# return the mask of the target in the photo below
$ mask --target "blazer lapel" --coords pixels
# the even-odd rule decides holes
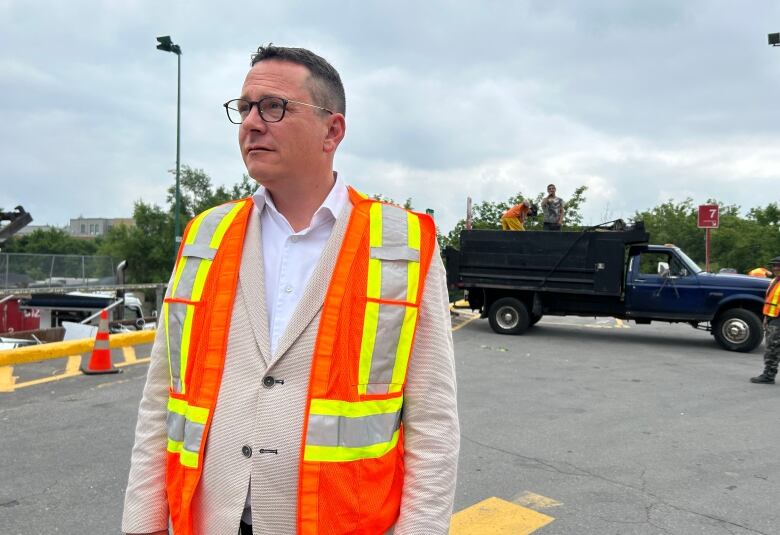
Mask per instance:
[[[346,231],[352,209],[351,201],[347,203],[336,221],[332,232],[300,300],[277,344],[276,351],[272,358],[271,364],[280,358],[289,348],[316,316],[322,306]]]
[[[238,299],[246,309],[250,322],[251,329],[266,367],[268,366],[271,360],[269,331],[266,306],[264,279],[264,265],[262,243],[262,235],[260,225],[260,213],[254,206],[247,226],[239,274],[238,289],[241,299]]]

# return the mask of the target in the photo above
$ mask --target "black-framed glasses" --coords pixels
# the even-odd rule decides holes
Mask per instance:
[[[279,97],[268,96],[256,101],[251,101],[244,99],[234,99],[222,104],[225,108],[229,121],[235,124],[241,124],[251,112],[252,107],[256,106],[261,117],[265,122],[272,123],[281,121],[284,118],[288,103],[298,104],[322,110],[330,114],[334,113],[330,110],[323,107],[298,101],[286,99]]]

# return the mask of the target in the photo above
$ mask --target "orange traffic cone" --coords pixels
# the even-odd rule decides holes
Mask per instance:
[[[81,370],[84,374],[103,374],[118,373],[120,370],[114,367],[112,362],[109,341],[109,337],[108,314],[106,310],[102,310],[100,316],[99,326],[91,356],[86,367],[82,363]]]

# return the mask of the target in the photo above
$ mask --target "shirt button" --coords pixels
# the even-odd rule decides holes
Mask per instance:
[[[292,241],[290,242],[297,243],[299,241],[299,237],[297,236],[291,236],[290,240]]]
[[[274,386],[275,382],[275,380],[273,376],[265,376],[263,379],[263,384],[266,388],[270,388]]]
[[[285,287],[285,292],[287,293],[291,293],[293,291],[293,287],[289,285]]]
[[[244,445],[241,450],[243,455],[247,458],[250,458],[252,455],[252,450],[250,446],[246,445]]]

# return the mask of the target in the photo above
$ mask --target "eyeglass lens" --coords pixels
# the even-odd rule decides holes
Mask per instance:
[[[237,99],[230,102],[226,106],[230,120],[235,123],[239,124],[243,122],[250,113],[252,106],[257,105],[262,119],[268,122],[278,122],[283,118],[285,110],[285,104],[283,99],[276,97],[265,97],[256,102],[252,102],[242,99]]]

